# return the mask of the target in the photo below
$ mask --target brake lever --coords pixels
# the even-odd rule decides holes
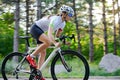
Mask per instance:
[[[73,39],[74,39],[74,43],[75,41],[75,35],[73,33],[71,37],[68,38]]]
[[[62,42],[63,40],[64,45],[66,42],[66,38],[68,38],[72,40],[73,38],[75,43],[75,35],[73,33],[72,36],[66,36],[64,35],[59,38]]]

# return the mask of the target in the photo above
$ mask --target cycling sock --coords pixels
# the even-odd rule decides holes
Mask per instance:
[[[34,58],[36,57],[32,54],[30,54],[30,57]]]

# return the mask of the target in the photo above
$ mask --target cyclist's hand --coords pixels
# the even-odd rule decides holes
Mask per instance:
[[[53,45],[55,45],[55,47],[60,47],[61,43],[59,42],[57,42]]]
[[[65,46],[66,45],[70,46],[72,44],[69,42],[65,42]]]

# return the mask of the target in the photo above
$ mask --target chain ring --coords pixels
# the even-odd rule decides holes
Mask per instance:
[[[36,69],[31,69],[31,74],[29,80],[41,80],[42,76],[42,74],[40,70]]]

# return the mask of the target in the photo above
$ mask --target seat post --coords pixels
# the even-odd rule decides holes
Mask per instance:
[[[32,37],[29,36],[21,36],[18,38],[25,39],[26,45],[26,51],[28,51],[28,47],[30,47],[29,39]]]

